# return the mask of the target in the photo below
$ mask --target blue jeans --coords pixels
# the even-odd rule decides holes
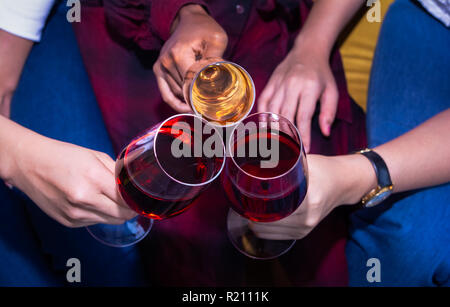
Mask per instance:
[[[369,146],[373,147],[391,140],[412,129],[436,114],[450,107],[450,31],[415,4],[407,0],[397,0],[390,8],[383,23],[375,55],[369,88],[367,122]],[[376,207],[357,211],[351,217],[350,239],[347,244],[346,250],[351,286],[431,286],[450,285],[450,183],[439,186],[395,195]],[[368,258],[379,258],[381,282],[369,283],[365,275],[374,265],[366,266]],[[403,154],[408,160],[408,151]],[[450,134],[449,130],[440,132]]]
[[[66,263],[69,258],[79,258],[81,265],[81,283],[71,285],[110,286],[145,285],[142,262],[137,248],[112,248],[99,243],[83,228],[72,229],[64,227],[47,216],[29,199],[21,191],[9,190],[0,180],[0,215],[2,219],[0,226],[0,286],[51,286],[67,285],[66,276],[67,270]],[[66,20],[66,9],[64,4],[58,7],[47,26],[41,43],[34,46],[26,64],[19,85],[12,102],[11,118],[18,123],[45,136],[107,153],[114,157],[114,153],[83,64],[71,25]]]

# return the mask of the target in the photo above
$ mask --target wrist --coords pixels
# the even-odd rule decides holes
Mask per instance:
[[[369,160],[360,154],[353,154],[338,157],[340,160],[340,165],[343,171],[339,172],[339,177],[342,182],[342,192],[340,196],[339,203],[352,205],[353,204],[359,203],[364,196],[377,186],[377,180],[375,172]]]
[[[0,167],[0,178],[7,182],[11,180],[11,172],[13,160],[11,156],[11,146],[14,146],[14,144],[10,144],[10,137],[8,136],[10,132],[6,133],[4,132],[9,131],[10,125],[10,121],[4,116],[0,115],[0,162],[1,160]],[[3,103],[3,97],[0,97],[0,102]]]
[[[9,183],[17,185],[16,181],[20,178],[21,174],[30,160],[35,158],[41,147],[40,143],[46,139],[46,138],[35,133],[17,124],[2,116],[0,116],[0,131],[7,131],[7,133],[0,133],[0,178]]]
[[[16,163],[14,159],[14,149],[9,146],[5,146],[5,147],[0,150],[0,179],[1,179],[7,183],[12,183],[14,180],[15,175],[17,167],[16,168]],[[3,147],[3,141],[1,145]]]
[[[205,10],[202,5],[196,4],[186,4],[188,5],[184,5],[179,11],[177,15],[177,16],[182,17],[191,15],[196,14],[208,14]]]
[[[196,15],[207,15],[209,16],[205,9],[201,5],[197,4],[187,4],[182,7],[178,12],[172,24],[171,28],[170,33],[174,32],[181,19],[189,18]]]
[[[314,57],[320,61],[329,62],[332,46],[325,40],[320,38],[320,36],[314,35],[314,36],[307,33],[300,33],[296,39],[293,46],[291,50],[295,53],[299,54],[301,56],[305,55],[309,56]]]

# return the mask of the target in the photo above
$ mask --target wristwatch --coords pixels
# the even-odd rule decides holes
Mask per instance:
[[[362,198],[361,202],[364,208],[372,207],[377,205],[389,197],[393,192],[393,186],[387,166],[382,157],[372,150],[370,149],[365,149],[358,152],[367,158],[371,163],[375,171],[377,179],[377,187],[369,192],[369,193]]]

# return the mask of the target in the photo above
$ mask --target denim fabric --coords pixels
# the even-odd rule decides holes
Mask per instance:
[[[415,3],[407,0],[397,0],[390,8],[385,18],[381,31],[374,60],[369,89],[368,101],[367,124],[369,146],[373,147],[389,141],[410,130],[440,112],[450,107],[450,30],[433,18]],[[395,195],[383,203],[373,208],[360,210],[354,213],[351,218],[350,239],[346,247],[351,286],[450,286],[450,183],[439,186]],[[368,282],[366,275],[369,269],[366,265],[369,258],[379,258],[381,268],[381,282]],[[444,134],[450,135],[450,131],[440,131]],[[404,152],[406,160],[409,152]]]
[[[25,286],[68,285],[66,278],[66,263],[69,258],[78,258],[81,263],[81,283],[72,285],[92,286],[109,285],[119,286],[134,285],[141,285],[145,283],[140,256],[136,247],[126,248],[114,248],[103,245],[90,236],[85,228],[70,229],[59,224],[50,218],[22,193],[16,190],[10,190],[0,182],[0,213],[2,220],[0,227],[0,286]],[[44,33],[42,42],[34,47],[25,66],[19,85],[12,102],[11,118],[20,124],[48,137],[105,152],[114,157],[114,153],[84,67],[81,58],[71,25],[66,21],[66,9],[63,2],[53,13]]]

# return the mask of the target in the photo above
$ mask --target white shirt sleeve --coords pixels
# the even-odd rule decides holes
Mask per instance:
[[[450,0],[419,0],[423,7],[429,11],[429,13],[436,17],[438,19],[448,27],[450,27]]]
[[[42,31],[44,27],[46,20],[55,1],[56,0],[0,0],[0,28],[10,33],[36,42],[40,41]]]

